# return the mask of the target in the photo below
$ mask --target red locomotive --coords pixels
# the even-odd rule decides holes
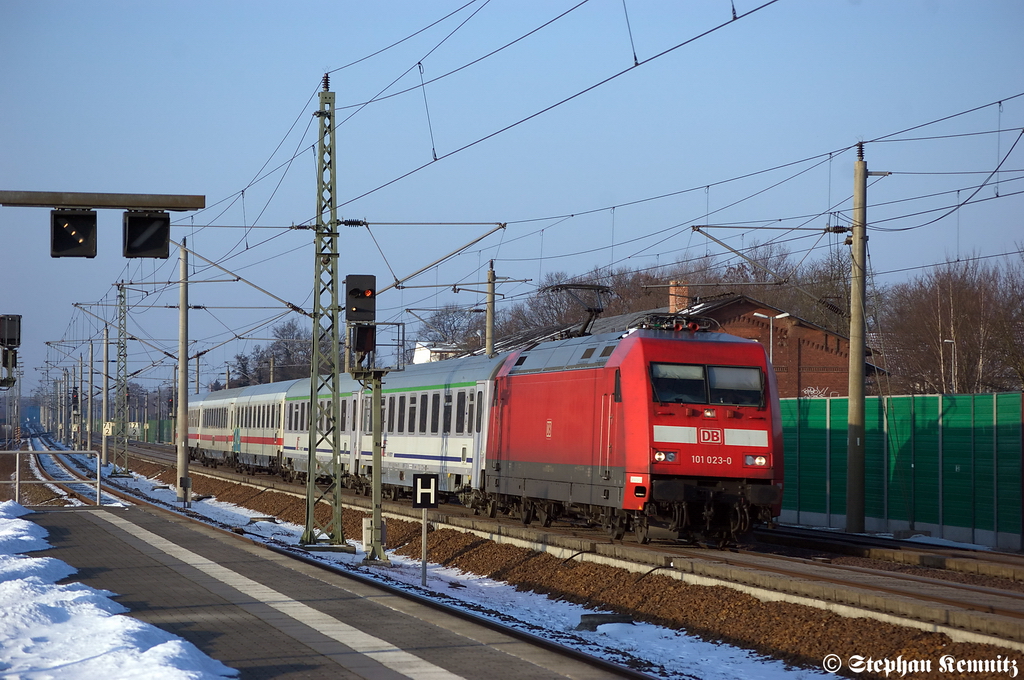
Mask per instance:
[[[479,486],[491,515],[499,508],[516,508],[525,524],[536,519],[547,525],[555,518],[577,516],[604,524],[616,538],[632,529],[642,544],[653,534],[702,537],[721,541],[748,531],[754,522],[770,523],[781,512],[783,447],[776,383],[761,344],[725,334],[700,331],[694,322],[684,331],[677,320],[665,319],[625,334],[595,336],[541,345],[531,350],[511,353],[495,376],[485,468]]]

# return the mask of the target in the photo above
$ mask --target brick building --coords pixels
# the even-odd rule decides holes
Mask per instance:
[[[720,324],[720,331],[761,342],[769,352],[775,368],[780,397],[823,397],[848,395],[849,339],[745,295],[736,295],[705,301],[692,302],[685,285],[673,283],[669,290],[670,312],[712,318]],[[869,362],[866,366],[866,378],[873,382],[876,370]]]

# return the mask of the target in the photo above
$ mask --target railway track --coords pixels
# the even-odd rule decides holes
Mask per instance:
[[[954,547],[876,536],[868,536],[853,534],[841,534],[834,531],[809,529],[801,527],[779,527],[772,530],[755,530],[754,537],[759,543],[819,551],[914,567],[976,575],[996,577],[1024,583],[1024,555],[983,549],[971,549],[963,547]]]

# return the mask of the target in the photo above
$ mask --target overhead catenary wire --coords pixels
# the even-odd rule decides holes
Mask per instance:
[[[581,90],[514,122],[437,157],[437,162],[458,154],[506,132],[559,107],[618,78],[634,69],[661,58],[700,39],[712,34],[735,22],[730,21],[715,26],[642,61],[636,66],[632,66],[609,76]],[[337,207],[342,207],[380,191],[421,171],[436,161],[430,161],[349,199],[339,203]],[[739,20],[745,18],[774,4],[780,0],[769,0],[763,4],[739,16]]]

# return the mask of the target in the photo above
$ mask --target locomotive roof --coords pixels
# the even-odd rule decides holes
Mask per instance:
[[[594,368],[604,366],[620,341],[627,336],[634,335],[641,337],[671,339],[685,341],[728,343],[738,342],[747,343],[754,341],[722,333],[702,332],[698,334],[688,331],[673,331],[639,329],[628,332],[615,332],[579,337],[544,343],[522,351],[513,368],[509,371],[510,375],[540,372]]]

